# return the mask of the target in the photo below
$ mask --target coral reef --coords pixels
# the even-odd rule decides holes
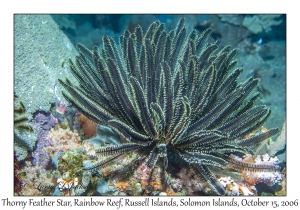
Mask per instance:
[[[18,153],[15,157],[14,175],[15,179],[14,195],[89,195],[149,195],[153,196],[220,195],[243,196],[262,195],[286,195],[285,156],[285,132],[284,128],[275,142],[270,138],[280,130],[268,128],[281,127],[285,117],[285,74],[285,41],[266,41],[265,34],[272,29],[272,33],[279,29],[270,23],[278,18],[274,16],[243,15],[159,15],[99,15],[91,16],[73,15],[53,15],[62,31],[67,32],[74,43],[84,42],[86,46],[78,44],[79,56],[69,64],[65,58],[74,56],[76,49],[54,29],[59,27],[47,16],[16,15],[15,19],[18,44],[15,59],[18,68],[21,59],[27,71],[22,71],[24,76],[37,72],[25,86],[18,73],[16,90],[22,97],[15,100],[15,119],[25,122],[23,131],[15,125],[15,136],[26,135],[14,146]],[[49,28],[58,39],[53,43],[71,47],[62,55],[52,55],[47,42],[45,47],[46,53],[36,45],[26,46],[34,36],[40,37]],[[25,62],[22,52],[34,51],[26,56],[42,62]],[[254,21],[244,28],[243,21],[255,16],[260,22]],[[260,25],[262,31],[255,35],[249,28]],[[78,83],[65,73],[68,65]],[[56,79],[63,74],[67,79],[58,86]],[[62,100],[61,85],[65,87],[64,95],[68,105]],[[48,57],[60,60],[58,68]],[[46,100],[34,97],[41,96],[40,91],[46,92]],[[236,62],[246,70],[234,69]],[[113,40],[120,36],[120,48]],[[44,73],[41,80],[41,72],[34,69],[39,66]],[[101,48],[89,50],[95,44]],[[237,49],[231,49],[227,44],[234,45]],[[26,114],[24,104],[30,108]],[[267,108],[256,104],[269,104]],[[233,60],[238,51],[237,62]],[[20,102],[25,94],[25,103]],[[187,20],[184,25],[181,16]],[[145,32],[141,29],[150,26]],[[274,112],[271,116],[269,108]],[[265,21],[265,28],[261,25]]]
[[[279,130],[275,128],[265,132],[259,132],[259,128],[265,123],[270,115],[270,110],[263,106],[255,106],[255,101],[260,94],[250,94],[258,84],[258,80],[251,78],[238,85],[237,80],[242,70],[229,71],[237,64],[233,59],[237,53],[228,46],[218,51],[218,43],[203,44],[211,32],[210,28],[199,35],[194,29],[189,35],[184,24],[184,19],[180,19],[177,27],[169,32],[164,31],[165,25],[157,21],[152,23],[144,35],[141,26],[136,27],[133,33],[126,30],[120,39],[122,58],[113,39],[107,36],[103,36],[103,48],[99,51],[97,45],[91,51],[81,44],[77,45],[80,52],[75,61],[70,60],[70,69],[80,84],[79,88],[68,80],[59,82],[66,90],[63,94],[67,101],[91,119],[100,124],[108,125],[121,135],[127,142],[119,145],[105,145],[95,149],[97,157],[102,157],[94,166],[83,170],[92,170],[111,162],[112,170],[120,170],[124,165],[114,160],[129,154],[141,153],[144,161],[151,172],[151,176],[148,181],[152,191],[163,192],[163,177],[172,165],[167,162],[173,156],[188,164],[201,182],[206,182],[215,194],[220,195],[224,194],[224,188],[213,174],[209,170],[208,166],[214,166],[224,168],[231,167],[240,169],[245,166],[238,161],[232,161],[230,154],[234,152],[245,154],[250,152],[250,147],[269,137],[277,134]],[[265,164],[261,170],[274,170],[276,166]]]
[[[44,150],[44,148],[52,145],[52,144],[51,140],[47,138],[48,135],[50,130],[58,124],[59,120],[52,115],[51,114],[47,115],[44,113],[37,113],[34,117],[32,123],[36,130],[37,134],[37,141],[36,148],[33,154],[33,165],[39,165],[43,167],[44,168],[46,168],[49,163],[51,159],[51,157],[49,153]]]
[[[41,165],[45,167],[49,164],[51,159],[52,159],[52,163],[53,161],[52,157],[54,157],[56,153],[64,152],[66,151],[75,149],[80,147],[81,143],[81,139],[77,131],[71,131],[69,128],[65,129],[60,128],[56,129],[52,128],[48,134],[47,137],[42,139],[39,143],[39,148],[35,151],[34,158],[35,156],[34,163]]]
[[[218,179],[221,183],[227,190],[226,194],[230,196],[240,196],[238,195],[251,196],[256,195],[256,190],[255,186],[251,186],[248,184],[244,182],[240,182],[236,183],[231,177],[222,177]]]
[[[244,15],[234,15],[236,14],[232,15],[227,14],[223,15],[218,15],[221,19],[221,21],[230,23],[231,24],[236,25],[238,26],[242,24],[244,19]]]
[[[57,153],[57,176],[59,177],[57,180],[57,185],[59,190],[64,193],[64,195],[68,196],[69,195],[75,195],[76,188],[79,186],[81,187],[81,180],[84,180],[83,175],[84,175],[82,170],[83,162],[86,160],[87,156],[85,156],[78,150],[69,148],[64,152]],[[69,133],[70,132],[66,131],[64,132],[60,132],[59,136],[63,133],[66,133],[65,138],[68,138]],[[84,188],[82,188],[83,191],[79,192],[80,193],[84,193],[84,192]],[[89,184],[84,183],[84,187],[85,186]],[[76,148],[79,147],[78,145]],[[82,181],[85,182],[87,181]]]
[[[233,15],[226,14],[222,15],[218,15],[221,19],[221,21],[230,23],[231,24],[238,26],[243,26],[247,28],[251,33],[256,34],[264,32],[268,32],[272,30],[272,26],[276,26],[282,23],[282,20],[280,20],[281,15],[279,14],[268,14],[248,15],[241,15],[235,14]]]
[[[281,22],[281,20],[274,20],[280,17],[280,15],[264,15],[260,14],[262,15],[255,15],[251,16],[249,15],[245,17],[242,24],[249,29],[252,33],[256,34],[260,33],[264,31],[266,32],[270,31],[272,26],[275,26],[280,24]]]
[[[204,191],[206,195],[207,194],[212,194],[211,190],[207,188],[208,186],[208,184],[203,182],[199,182],[199,180],[197,177],[197,176],[193,170],[186,168],[182,168],[178,174],[178,179],[173,180],[172,179],[170,183],[172,187],[172,188],[176,193],[180,193],[181,192],[185,194],[183,195],[198,195],[196,194],[200,191]]]
[[[55,153],[61,151],[65,151],[69,149],[74,149],[78,147],[78,144],[81,140],[80,136],[75,128],[80,128],[80,123],[76,121],[78,121],[78,117],[77,112],[73,109],[68,107],[64,104],[58,101],[55,106],[51,108],[51,112],[47,112],[39,111],[35,113],[33,118],[31,122],[36,131],[37,139],[36,147],[33,156],[33,165],[40,165],[46,168],[49,164],[52,157]],[[74,128],[74,132],[69,129]],[[76,142],[76,145],[73,144]]]
[[[80,147],[81,143],[81,139],[77,131],[78,130],[71,131],[69,128],[65,129],[60,128],[56,129],[54,129],[52,128],[49,133],[47,137],[48,140],[51,140],[51,145],[44,148],[47,151],[51,154],[53,155],[54,154],[57,152],[62,152],[70,150],[73,150]]]
[[[56,173],[53,171],[49,171],[45,170],[42,166],[33,166],[30,161],[25,162],[26,166],[21,170],[23,184],[22,187],[22,192],[21,190],[22,195],[29,196],[27,195],[33,196],[52,195],[54,191],[56,184]]]
[[[21,195],[22,185],[23,185],[23,181],[20,176],[20,168],[17,158],[15,151],[14,154],[14,194],[17,195]]]

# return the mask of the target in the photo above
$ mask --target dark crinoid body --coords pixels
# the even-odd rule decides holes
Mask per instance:
[[[171,164],[170,160],[179,160],[192,170],[200,181],[205,182],[218,195],[224,194],[224,189],[208,167],[235,168],[239,169],[252,166],[242,165],[232,159],[230,154],[248,154],[252,152],[251,148],[257,145],[267,138],[278,133],[278,129],[272,129],[266,132],[258,132],[271,113],[264,105],[254,105],[259,93],[251,93],[258,84],[258,80],[251,78],[241,84],[237,84],[237,79],[241,73],[241,69],[234,69],[236,51],[227,46],[219,51],[217,43],[206,44],[206,38],[211,34],[211,28],[199,34],[194,30],[188,34],[184,24],[184,19],[180,19],[175,31],[165,32],[165,25],[158,21],[151,24],[145,34],[140,26],[136,27],[133,34],[126,30],[120,38],[120,52],[112,37],[103,36],[103,47],[100,51],[96,46],[91,51],[82,45],[77,46],[81,54],[76,57],[75,63],[70,60],[70,69],[79,82],[78,87],[67,81],[60,81],[68,93],[63,93],[65,98],[75,107],[91,119],[98,123],[108,125],[121,135],[128,142],[118,145],[110,145],[96,151],[110,157],[94,165],[97,167],[124,154],[132,152],[140,152],[144,158],[144,162],[151,170],[159,163],[168,171]],[[261,166],[261,169],[272,169],[273,166]]]

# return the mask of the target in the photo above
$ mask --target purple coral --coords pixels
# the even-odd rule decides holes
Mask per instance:
[[[52,140],[48,139],[47,138],[49,132],[55,125],[59,123],[60,120],[56,118],[51,114],[47,115],[43,113],[37,113],[34,117],[32,123],[37,133],[37,141],[36,148],[33,155],[33,165],[37,166],[38,165],[43,166],[41,167],[46,168],[49,163],[51,159],[51,157],[49,153],[45,150],[42,148],[53,145],[52,144]]]

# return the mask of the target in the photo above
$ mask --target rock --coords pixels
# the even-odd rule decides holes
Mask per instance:
[[[15,49],[14,54],[15,84],[15,90],[18,97],[17,101],[22,100],[27,110],[28,118],[31,119],[34,112],[38,110],[49,111],[50,104],[54,102],[56,97],[54,89],[56,84],[58,83],[58,78],[66,77],[73,82],[75,82],[68,68],[68,59],[71,58],[78,54],[76,49],[66,36],[59,28],[50,15],[14,15],[14,39]],[[57,92],[59,98],[63,100],[59,92]]]
[[[58,78],[66,77],[72,81],[73,81],[71,74],[68,67],[68,58],[73,58],[78,52],[66,36],[58,27],[50,15],[25,15],[22,14],[14,16],[14,89],[18,97],[15,101],[15,105],[22,101],[27,111],[26,116],[29,120],[32,119],[32,114],[38,110],[49,111],[51,103],[55,102],[56,97],[63,99],[59,91],[57,91],[57,96],[55,94],[55,84],[58,83]],[[35,145],[37,139],[36,135],[24,132],[17,135],[27,146],[27,148],[19,144],[14,146],[19,160],[24,159],[27,155],[28,151],[31,151]]]

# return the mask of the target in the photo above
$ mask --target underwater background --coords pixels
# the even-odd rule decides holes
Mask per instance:
[[[158,190],[160,186],[154,185],[151,189],[142,182],[135,182],[139,178],[126,182],[115,177],[109,178],[109,168],[97,173],[102,174],[102,178],[87,172],[80,173],[80,177],[70,177],[82,168],[92,164],[88,157],[93,151],[88,143],[83,145],[83,140],[89,140],[89,144],[101,140],[101,143],[113,143],[121,141],[119,136],[110,128],[96,124],[67,103],[61,93],[63,89],[58,83],[58,79],[68,78],[72,82],[76,83],[69,69],[68,58],[74,59],[78,52],[75,47],[79,43],[84,45],[90,50],[96,45],[102,49],[102,36],[111,36],[118,44],[119,37],[126,30],[132,33],[139,24],[144,31],[154,22],[158,20],[166,26],[165,30],[169,31],[175,28],[180,18],[185,18],[185,25],[188,32],[194,29],[200,34],[208,28],[213,30],[207,42],[214,42],[219,40],[219,49],[229,45],[237,50],[237,67],[244,69],[237,82],[242,82],[251,77],[261,80],[257,88],[260,93],[257,103],[265,105],[272,110],[271,116],[262,129],[285,128],[286,112],[286,16],[277,14],[271,15],[250,14],[244,15],[215,14],[195,15],[168,15],[164,14],[130,15],[109,14],[91,15],[65,15],[55,14],[53,15],[14,15],[14,81],[15,103],[15,131],[14,135],[15,145],[15,195],[141,195],[147,191],[146,195],[156,195],[165,193],[169,195],[205,195],[211,193],[205,184],[199,184],[192,171],[188,170],[179,172],[176,179],[169,180],[172,186],[169,190]],[[276,174],[252,174],[215,172],[222,183],[228,188],[227,195],[285,195],[285,129],[281,134],[273,137],[264,145],[260,145],[257,154],[267,154],[272,157],[276,155],[280,161],[281,171]],[[263,155],[261,161],[271,162],[271,158]],[[79,185],[84,186],[80,189],[71,189],[75,185]],[[82,154],[83,149],[88,150],[87,154]],[[143,169],[139,168],[139,173],[143,173]],[[121,167],[122,163],[113,167]],[[243,157],[249,160],[253,157]],[[256,162],[254,156],[251,162]],[[178,180],[188,180],[187,183]]]

